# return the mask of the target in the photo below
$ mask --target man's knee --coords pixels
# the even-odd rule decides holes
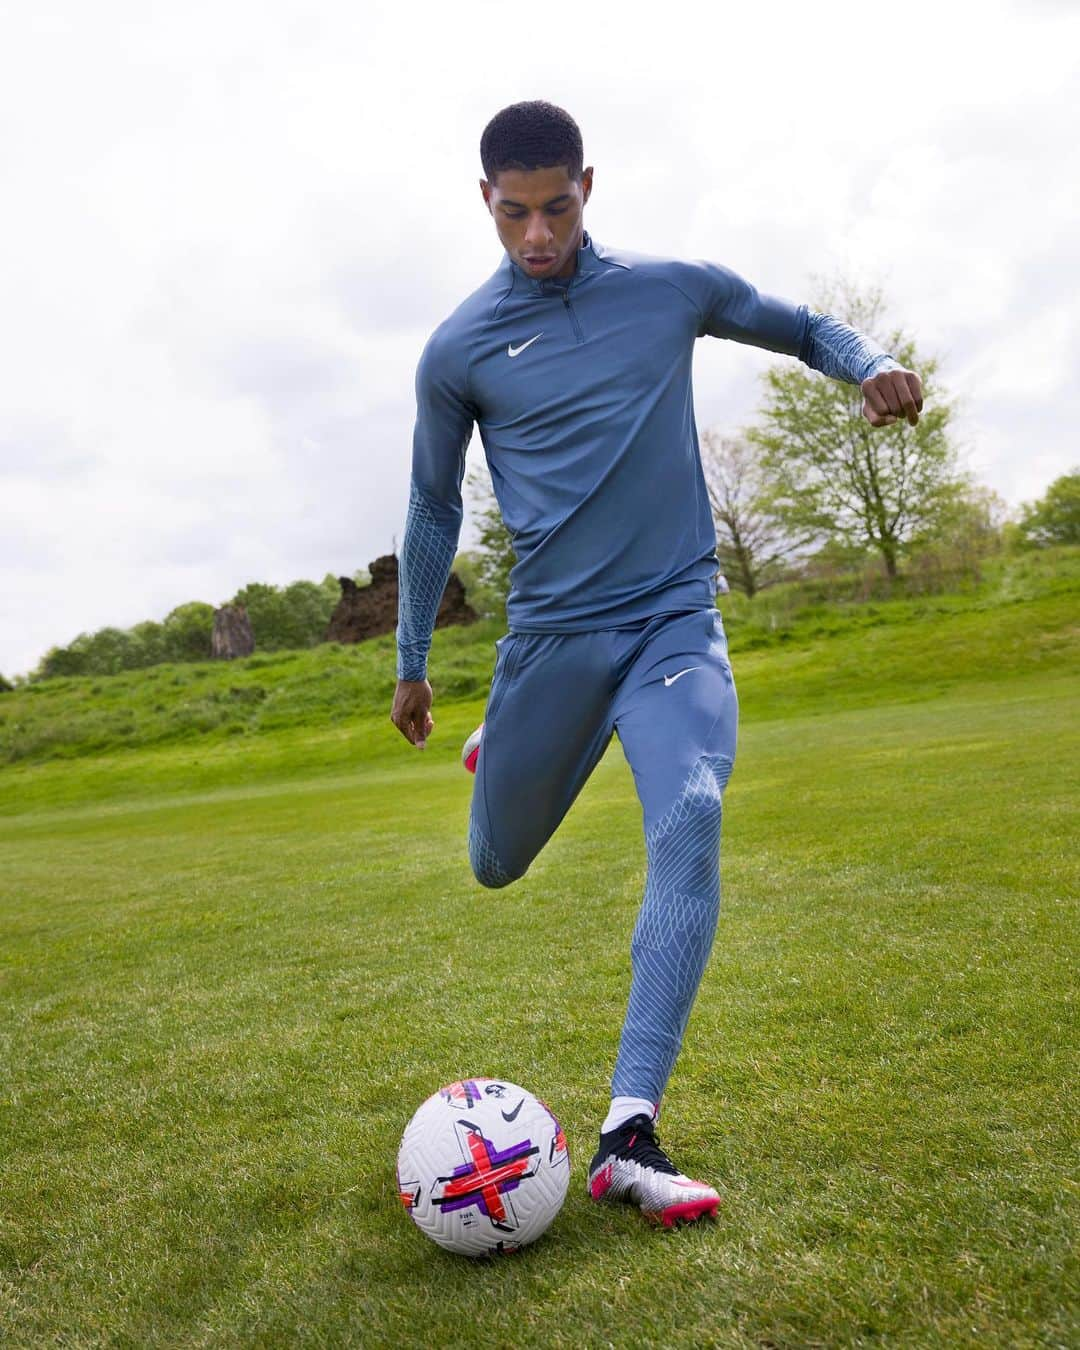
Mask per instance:
[[[470,820],[468,847],[470,863],[475,877],[480,884],[489,888],[503,888],[524,874],[524,867],[519,871],[511,871],[505,867],[484,833],[474,820]]]
[[[647,828],[646,835],[650,856],[657,852],[676,852],[702,844],[708,845],[718,838],[722,814],[722,796],[732,769],[732,760],[725,756],[703,755],[697,761],[677,797],[662,817]]]
[[[701,756],[678,796],[663,817],[647,830],[646,838],[649,867],[649,890],[655,904],[674,894],[707,900],[707,910],[718,904],[719,854],[723,791],[731,770],[731,760],[723,756]],[[710,921],[704,913],[698,921],[706,928]]]

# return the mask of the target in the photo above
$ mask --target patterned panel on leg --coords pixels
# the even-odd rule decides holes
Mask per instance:
[[[660,1100],[678,1053],[688,1019],[712,945],[720,904],[719,857],[723,791],[733,766],[728,756],[701,756],[669,811],[647,832],[648,870],[645,892],[631,944],[633,967],[631,993],[613,1084],[613,1093]]]
[[[499,888],[510,884],[515,878],[504,870],[494,850],[483,831],[477,824],[475,818],[470,817],[468,842],[470,861],[475,876],[482,885],[491,888]]]

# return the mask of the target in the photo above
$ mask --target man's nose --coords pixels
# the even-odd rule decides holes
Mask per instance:
[[[525,236],[525,242],[531,246],[544,246],[548,244],[553,236],[546,220],[540,213],[530,217]]]

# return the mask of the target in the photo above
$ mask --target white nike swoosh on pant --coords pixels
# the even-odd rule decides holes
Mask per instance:
[[[518,355],[543,335],[542,331],[526,342],[516,348],[512,344],[508,344],[507,352],[508,356],[512,358]]]
[[[701,669],[700,667],[691,667],[680,671],[673,675],[664,677],[664,681],[665,687],[669,687],[684,675],[693,671]]]

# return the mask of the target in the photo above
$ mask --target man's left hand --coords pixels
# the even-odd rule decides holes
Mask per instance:
[[[864,399],[862,413],[874,428],[887,426],[905,418],[912,427],[917,424],[923,405],[923,394],[921,380],[916,373],[903,369],[882,371],[863,381],[860,386]]]

